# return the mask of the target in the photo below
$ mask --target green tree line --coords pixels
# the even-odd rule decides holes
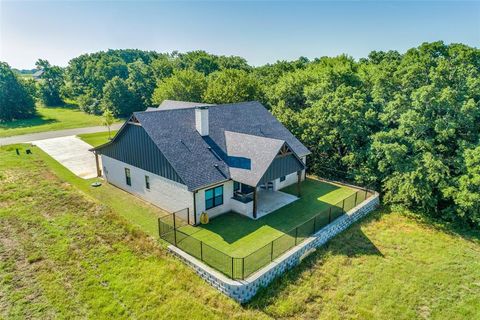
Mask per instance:
[[[2,64],[0,87],[7,81],[13,82],[20,98],[16,101],[2,89],[0,117],[11,119],[31,116],[29,96],[35,96],[47,105],[58,103],[60,99],[74,99],[85,112],[96,113],[108,110],[116,116],[122,116],[157,105],[166,99],[218,103],[227,103],[254,100],[261,102],[312,151],[308,165],[311,172],[321,176],[347,179],[356,183],[373,186],[380,191],[386,204],[417,210],[443,219],[460,221],[480,228],[480,50],[465,44],[425,43],[402,54],[396,51],[373,51],[365,58],[357,60],[345,55],[312,59],[303,58],[293,61],[282,61],[253,68],[242,57],[213,55],[203,51],[163,53],[137,50],[113,50],[82,55],[71,60],[66,68],[51,67],[47,61],[39,60],[36,67],[43,69],[42,79],[34,86],[18,79],[6,64]],[[18,108],[18,115],[1,111]]]

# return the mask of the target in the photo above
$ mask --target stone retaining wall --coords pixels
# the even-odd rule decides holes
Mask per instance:
[[[193,268],[199,275],[215,288],[221,292],[241,303],[248,302],[258,291],[261,287],[265,287],[278,276],[297,265],[301,262],[302,258],[306,256],[316,248],[322,246],[332,238],[346,229],[351,225],[375,209],[379,204],[379,195],[377,193],[362,203],[320,230],[315,234],[298,245],[294,247],[261,269],[244,280],[233,280],[228,278],[224,275],[174,246],[169,246],[169,249],[178,257]]]

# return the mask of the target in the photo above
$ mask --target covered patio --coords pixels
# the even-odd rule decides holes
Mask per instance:
[[[300,195],[301,176],[301,172],[290,174],[296,182],[294,187],[294,194],[283,192],[279,190],[281,185],[279,183],[280,178],[268,182],[255,187],[234,181],[234,193],[231,200],[232,204],[232,210],[236,212],[251,218],[256,219],[260,218],[289,204],[299,199]],[[293,180],[291,176],[289,180]]]
[[[286,193],[281,191],[265,190],[261,190],[257,192],[257,218],[260,218],[285,206],[299,199],[300,198],[292,194]]]

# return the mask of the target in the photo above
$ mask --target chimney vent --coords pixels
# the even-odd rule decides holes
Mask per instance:
[[[196,129],[202,137],[203,136],[208,136],[209,134],[209,113],[208,106],[202,106],[195,108],[195,119]]]

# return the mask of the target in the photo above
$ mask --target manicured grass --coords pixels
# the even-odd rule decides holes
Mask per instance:
[[[0,122],[0,137],[5,137],[9,136],[34,133],[47,131],[67,129],[77,128],[81,127],[98,126],[102,125],[102,120],[101,116],[91,115],[79,110],[77,106],[73,105],[67,105],[56,107],[45,107],[37,104],[37,110],[38,116],[30,119],[12,121],[10,122]]]
[[[112,130],[109,135],[108,131],[104,132],[91,133],[87,134],[82,134],[78,135],[79,138],[89,144],[95,147],[103,144],[108,142],[110,139],[110,137],[113,138],[117,132],[119,130]]]
[[[225,214],[211,220],[209,224],[196,227],[190,226],[181,228],[181,230],[210,246],[235,257],[243,257],[261,248],[282,235],[323,212],[328,222],[328,208],[358,191],[349,187],[327,183],[312,179],[308,179],[302,183],[302,195],[300,199],[273,212],[257,220],[253,220],[239,214],[233,213]],[[282,191],[296,195],[296,186],[292,185],[282,190]]]
[[[219,293],[202,280],[188,267],[167,253],[164,247],[146,236],[139,228],[122,218],[128,216],[122,207],[140,212],[146,210],[137,199],[126,193],[113,193],[116,201],[125,201],[111,210],[93,197],[98,194],[71,179],[71,174],[35,147],[31,156],[16,156],[13,147],[1,147],[0,152],[0,319],[28,319],[81,318],[104,319],[146,318],[171,319],[451,319],[480,319],[480,232],[458,229],[448,225],[439,225],[397,212],[378,211],[344,232],[265,289],[249,305],[241,306]]]

